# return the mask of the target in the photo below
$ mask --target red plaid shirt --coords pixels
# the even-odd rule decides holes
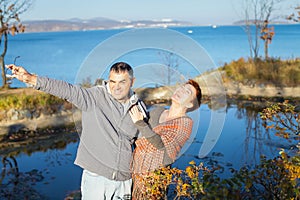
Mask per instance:
[[[164,154],[167,153],[168,155],[174,162],[176,158],[182,147],[188,139],[192,131],[193,122],[191,118],[187,117],[180,117],[160,124],[153,128],[153,130],[156,134],[160,135],[163,142],[165,148],[161,149],[158,149],[151,144],[145,137],[139,138],[136,142],[136,148],[134,151],[134,156],[132,170],[133,168],[133,179],[134,183],[133,196],[134,199],[142,199],[141,195],[146,189],[144,185],[142,180],[144,175],[146,175],[150,172],[163,166],[163,162]]]

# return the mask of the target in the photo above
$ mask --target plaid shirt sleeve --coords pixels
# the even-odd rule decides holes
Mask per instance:
[[[160,134],[168,155],[173,161],[174,162],[181,149],[190,136],[192,131],[193,123],[192,119],[188,117],[181,117],[167,122],[165,126],[158,126],[156,132]]]

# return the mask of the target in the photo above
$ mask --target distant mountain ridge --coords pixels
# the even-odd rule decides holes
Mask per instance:
[[[244,25],[248,24],[253,25],[255,24],[255,20],[247,20],[249,21],[244,20],[241,20],[233,22],[233,25]],[[270,21],[269,23],[270,25],[274,24],[272,25],[279,24],[295,24],[294,22],[286,20],[282,20],[278,21]]]
[[[23,21],[23,25],[26,27],[25,32],[48,32],[67,31],[90,30],[115,29],[122,28],[147,27],[160,27],[183,26],[192,26],[193,24],[189,22],[173,20],[174,19],[151,20],[123,21],[119,21],[101,17],[97,17],[99,18],[85,19],[74,18],[67,20],[37,20]]]

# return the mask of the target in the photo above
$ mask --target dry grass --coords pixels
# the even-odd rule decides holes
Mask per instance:
[[[241,59],[232,62],[228,64],[226,64],[222,67],[220,69],[225,71],[227,76],[231,80],[236,81],[242,83],[246,85],[257,84],[273,85],[283,87],[295,87],[300,85],[300,59],[288,60],[282,60],[274,58],[270,59],[266,61],[259,59],[255,60],[241,58]]]

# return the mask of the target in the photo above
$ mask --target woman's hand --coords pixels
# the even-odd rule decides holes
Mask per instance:
[[[140,120],[143,120],[144,116],[143,118],[143,115],[139,110],[137,105],[134,105],[134,107],[133,105],[129,111],[129,113],[131,117],[133,122],[135,123]]]

